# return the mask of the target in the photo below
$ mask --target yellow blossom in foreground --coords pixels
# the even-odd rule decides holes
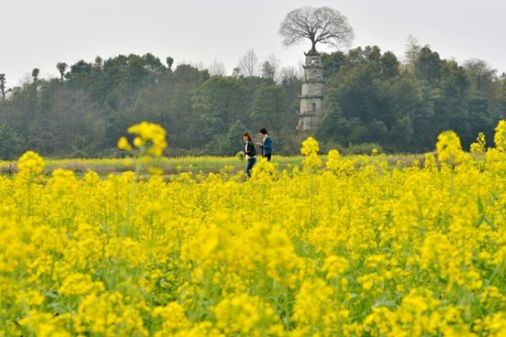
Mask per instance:
[[[452,131],[445,131],[438,136],[436,147],[438,158],[440,162],[451,163],[459,163],[463,158],[463,153],[461,144],[460,139],[456,133]]]
[[[321,165],[321,160],[318,155],[319,149],[319,145],[317,141],[313,137],[309,137],[303,141],[302,146],[300,151],[304,158],[304,169],[310,171],[319,168]]]
[[[84,295],[88,294],[92,292],[100,292],[104,290],[104,285],[100,282],[93,282],[90,276],[91,275],[75,273],[67,276],[63,282],[59,290],[59,293],[65,295]]]
[[[266,334],[271,328],[277,324],[277,318],[274,311],[269,304],[264,303],[262,299],[245,294],[238,294],[240,295],[231,296],[222,300],[213,310],[215,316],[217,321],[217,327],[227,335],[240,334],[246,336],[251,336],[256,335],[261,336]]]
[[[486,143],[485,134],[481,132],[480,132],[477,137],[475,142],[472,143],[470,147],[470,152],[473,153],[485,153],[486,151]]]
[[[25,175],[37,175],[42,173],[44,168],[44,162],[42,157],[35,152],[31,151],[26,151],[19,159],[17,165],[20,174]]]
[[[498,150],[503,152],[506,151],[506,120],[500,120],[497,125],[495,131],[494,137],[494,141],[495,145]]]
[[[307,139],[303,141],[302,146],[300,151],[302,155],[307,156],[311,155],[316,154],[319,152],[319,145],[317,141],[317,140],[312,137],[308,137]]]
[[[166,139],[166,132],[160,125],[152,123],[146,122],[142,122],[128,128],[128,132],[136,136],[134,139],[134,145],[138,148],[144,147],[147,143],[148,146],[147,153],[154,156],[161,156],[164,150],[167,146]]]
[[[339,256],[335,256],[333,255],[326,258],[323,266],[323,270],[327,273],[327,278],[332,279],[341,274],[345,273],[348,269],[349,265],[348,261],[344,258]]]
[[[128,141],[126,137],[120,137],[117,144],[118,149],[125,151],[132,151],[133,148],[132,147]]]
[[[340,155],[338,151],[334,149],[329,151],[327,157],[326,168],[330,170],[336,171],[339,169],[340,165]]]
[[[498,337],[506,335],[506,267],[506,155],[498,135],[497,147],[485,149],[480,138],[472,156],[462,150],[457,134],[446,132],[439,137],[437,152],[415,157],[411,166],[386,155],[343,156],[332,150],[320,159],[318,142],[312,137],[303,143],[303,170],[297,166],[279,169],[276,162],[259,161],[250,180],[228,167],[208,175],[185,172],[183,164],[176,175],[136,175],[133,171],[103,176],[91,171],[81,175],[62,168],[43,176],[44,159],[30,151],[19,159],[19,175],[0,177],[0,336],[75,336],[278,337],[338,336],[401,337],[477,336]],[[156,154],[147,152],[155,142],[162,149],[165,135],[156,127],[141,123],[132,129],[135,163],[151,164]]]

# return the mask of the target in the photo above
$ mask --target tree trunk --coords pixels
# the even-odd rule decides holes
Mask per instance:
[[[316,43],[315,39],[311,39],[312,47],[310,51],[310,53],[316,53]]]

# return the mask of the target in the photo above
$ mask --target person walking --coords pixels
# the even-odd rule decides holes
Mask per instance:
[[[249,133],[247,132],[243,134],[244,147],[243,151],[246,161],[247,161],[245,170],[249,178],[250,176],[251,178],[251,173],[252,169],[256,162],[256,154],[257,154],[255,146]]]
[[[261,148],[262,152],[262,156],[265,157],[269,162],[271,159],[272,153],[273,151],[272,140],[268,132],[265,128],[258,130],[262,137],[262,141],[258,143],[257,143]]]

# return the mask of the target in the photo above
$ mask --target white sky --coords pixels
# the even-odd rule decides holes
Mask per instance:
[[[333,7],[348,17],[356,36],[353,46],[376,45],[403,57],[407,36],[413,35],[423,44],[428,44],[443,57],[462,61],[472,58],[484,59],[500,72],[506,72],[506,0],[251,0],[164,0],[0,0],[0,73],[6,73],[9,85],[14,85],[31,73],[33,67],[39,67],[43,76],[56,75],[56,62],[63,61],[71,64],[81,59],[93,61],[96,55],[106,58],[120,54],[151,52],[163,60],[168,56],[174,57],[176,64],[185,61],[207,65],[215,59],[225,63],[227,72],[231,72],[240,56],[253,47],[261,60],[275,53],[283,66],[298,65],[307,46],[283,47],[278,32],[279,25],[288,11],[305,5]]]

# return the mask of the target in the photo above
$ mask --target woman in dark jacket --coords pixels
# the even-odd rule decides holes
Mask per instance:
[[[251,171],[256,162],[256,151],[255,146],[252,140],[250,135],[246,131],[243,135],[244,146],[243,151],[245,158],[247,162],[245,170],[249,178],[251,175]]]

